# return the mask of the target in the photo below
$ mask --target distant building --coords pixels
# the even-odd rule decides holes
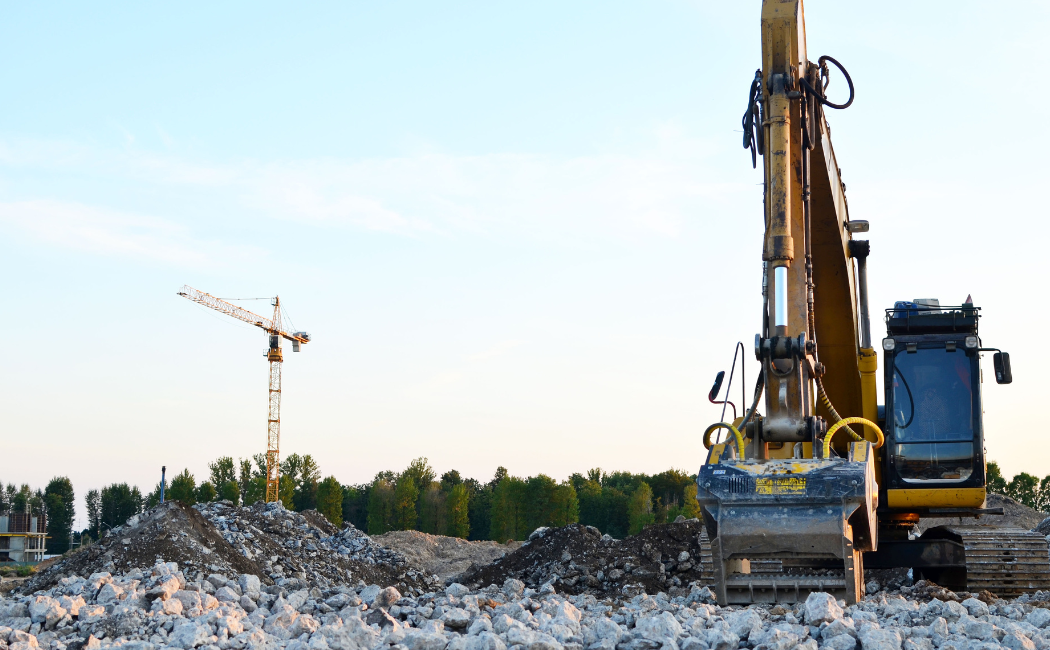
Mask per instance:
[[[43,559],[45,551],[46,529],[46,517],[42,515],[34,515],[30,513],[11,513],[0,515],[0,562],[37,562]]]

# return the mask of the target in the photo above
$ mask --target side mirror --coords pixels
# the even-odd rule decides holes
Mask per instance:
[[[1012,374],[1009,353],[997,352],[993,356],[993,363],[996,381],[999,384],[1008,384],[1012,383]]]
[[[725,371],[719,371],[716,376],[714,384],[712,388],[709,393],[709,401],[715,402],[721,386],[725,375]]]

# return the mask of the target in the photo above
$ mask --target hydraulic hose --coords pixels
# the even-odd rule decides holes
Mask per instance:
[[[830,427],[824,438],[823,449],[823,459],[830,456],[831,442],[834,435],[840,428],[844,428],[849,424],[861,424],[869,426],[876,432],[878,440],[873,446],[876,450],[884,445],[884,436],[880,428],[874,423],[864,418],[858,417],[851,417],[849,418],[841,419]]]
[[[711,433],[718,429],[723,428],[727,429],[733,433],[737,446],[739,459],[743,459],[745,446],[743,437],[741,433],[736,427],[729,423],[723,422],[719,422],[711,425],[704,431],[703,441],[705,448],[710,449],[712,445],[710,437]]]

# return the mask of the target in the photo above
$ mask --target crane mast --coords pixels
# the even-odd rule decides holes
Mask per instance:
[[[300,351],[300,346],[311,341],[311,336],[306,332],[285,332],[283,326],[279,296],[273,299],[274,310],[272,318],[268,319],[221,299],[186,285],[179,291],[178,295],[242,321],[256,326],[264,330],[268,337],[268,350],[266,356],[269,366],[267,444],[266,455],[266,502],[278,501],[279,490],[281,378],[283,358],[281,340],[286,339],[292,342],[294,352]]]

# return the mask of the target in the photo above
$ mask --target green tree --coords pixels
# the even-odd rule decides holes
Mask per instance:
[[[416,508],[419,495],[419,491],[412,475],[406,473],[399,478],[395,486],[393,521],[393,529],[398,530],[414,530],[418,516]]]
[[[330,475],[318,484],[316,495],[317,505],[317,510],[327,518],[331,523],[337,527],[341,527],[343,522],[342,510],[343,496],[343,489],[338,480]]]
[[[292,453],[281,464],[281,483],[279,489],[280,498],[287,508],[300,511],[316,507],[317,489],[320,472],[317,464],[310,454],[302,455]]]
[[[474,479],[467,479],[463,484],[468,491],[469,496],[468,509],[469,513],[470,531],[468,538],[473,541],[490,539],[492,502],[492,486],[488,484],[483,485]]]
[[[543,474],[526,479],[526,494],[525,501],[526,523],[524,533],[529,533],[539,527],[548,526],[553,519],[554,497],[558,484],[550,477]]]
[[[500,542],[523,539],[527,533],[527,524],[526,505],[527,485],[525,481],[519,478],[505,475],[493,491],[492,498],[490,539]]]
[[[248,501],[248,494],[250,489],[249,485],[253,478],[262,474],[257,471],[253,471],[252,460],[243,458],[238,460],[238,482],[239,492],[244,498],[244,505],[252,505],[255,501]]]
[[[435,481],[430,484],[422,493],[419,498],[420,505],[419,509],[418,529],[423,532],[436,535],[446,535],[447,513],[447,493],[442,488],[442,484]]]
[[[230,480],[220,485],[221,487],[218,492],[218,499],[229,501],[236,505],[239,503],[240,491],[239,482],[235,480]]]
[[[228,482],[237,482],[236,466],[233,457],[225,456],[217,459],[208,465],[210,476],[210,482],[218,491],[220,486],[224,486]]]
[[[550,512],[551,516],[546,525],[558,527],[565,526],[579,521],[579,505],[576,491],[570,482],[565,482],[557,486],[553,494]]]
[[[643,481],[630,497],[628,505],[628,512],[629,526],[628,533],[632,535],[637,534],[647,525],[654,523],[655,519],[654,515],[652,499],[653,496],[652,491],[648,483]]]
[[[1014,476],[1006,487],[1006,495],[1012,498],[1016,501],[1032,508],[1037,508],[1037,492],[1039,481],[1036,477],[1030,474],[1023,472]]]
[[[181,473],[173,477],[165,495],[166,500],[180,501],[186,505],[191,506],[196,503],[196,482],[194,476],[190,473],[188,469],[184,469]]]
[[[102,489],[99,500],[100,507],[99,522],[102,533],[125,523],[132,516],[141,512],[144,500],[138,488],[129,486],[126,482],[118,484],[113,484]]]
[[[243,495],[242,501],[245,506],[253,505],[257,502],[264,501],[266,496],[266,480],[265,475],[258,475],[250,478],[247,483]]]
[[[211,482],[206,480],[198,486],[195,492],[195,498],[197,503],[208,503],[216,500],[217,494],[215,487]]]
[[[1037,496],[1037,508],[1043,512],[1050,512],[1050,474],[1049,476],[1044,477],[1040,483]]]
[[[682,514],[688,519],[696,518],[699,519],[703,516],[697,498],[697,486],[695,480],[685,487],[683,498],[683,510]]]
[[[369,492],[369,497],[367,513],[367,531],[369,535],[380,535],[393,529],[394,509],[395,497],[393,483],[385,477],[377,477],[374,481]]]
[[[351,486],[343,486],[343,493],[342,516],[344,522],[348,522],[356,528],[363,531],[368,531],[368,511],[369,495],[371,488],[370,484]]]
[[[991,461],[987,463],[986,476],[987,491],[999,494],[1006,494],[1007,483],[1001,472],[997,462]]]
[[[469,510],[469,494],[466,486],[461,482],[452,485],[448,491],[446,502],[447,521],[446,534],[450,536],[465,539],[469,536],[470,529]]]
[[[57,554],[65,553],[70,547],[73,521],[75,514],[75,498],[72,484],[68,477],[54,477],[48,484],[44,491],[44,497],[47,513],[47,534],[50,539],[47,543],[47,549],[50,553]]]
[[[101,519],[101,500],[99,490],[89,490],[85,496],[85,503],[90,532],[95,539],[99,539],[99,535]]]
[[[436,472],[430,465],[428,459],[424,457],[413,459],[406,469],[402,471],[400,477],[411,477],[418,492],[421,496],[430,484],[436,480],[437,476]],[[422,512],[423,504],[423,500],[417,498],[415,505],[417,517],[417,522]]]

